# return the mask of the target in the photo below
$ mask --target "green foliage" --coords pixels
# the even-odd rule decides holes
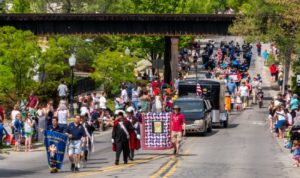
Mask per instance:
[[[108,50],[106,50],[99,54],[98,58],[94,61],[93,66],[95,68],[95,72],[91,75],[97,81],[104,85],[104,89],[106,93],[110,96],[113,94],[116,94],[119,90],[120,83],[124,81],[130,81],[134,82],[135,80],[134,72],[133,71],[136,60],[136,59],[130,56],[126,56],[123,51],[119,52],[120,51],[111,51],[107,49]]]
[[[30,3],[30,1],[26,0],[13,0],[13,13],[27,13],[31,12]]]
[[[0,93],[5,96],[11,100],[15,100],[23,94],[31,90],[34,85],[32,78],[36,73],[37,64],[37,60],[39,56],[39,48],[37,44],[36,37],[29,31],[23,31],[17,30],[13,27],[4,27],[0,29],[0,89]]]

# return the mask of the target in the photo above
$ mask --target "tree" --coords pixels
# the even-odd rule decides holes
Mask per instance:
[[[27,13],[31,12],[30,5],[30,1],[26,0],[13,0],[13,9],[12,9],[13,11],[11,12],[16,13]]]
[[[34,85],[33,77],[36,73],[37,64],[37,60],[39,56],[39,48],[37,44],[36,37],[29,31],[25,31],[17,30],[13,27],[2,27],[0,30],[0,91],[1,97],[9,98],[10,102],[16,101],[21,95],[26,93],[33,89]]]
[[[119,90],[120,83],[126,81],[135,81],[134,70],[134,68],[136,60],[134,57],[125,55],[123,51],[112,51],[108,49],[99,54],[98,58],[94,61],[93,66],[95,70],[92,75],[92,79],[93,78],[98,82],[104,86],[104,89],[108,96],[112,96],[112,94],[116,94]]]

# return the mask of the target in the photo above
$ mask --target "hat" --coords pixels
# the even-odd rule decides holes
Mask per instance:
[[[293,94],[293,98],[298,98],[298,95],[297,94]]]
[[[177,105],[176,105],[172,108],[175,109],[182,109]]]

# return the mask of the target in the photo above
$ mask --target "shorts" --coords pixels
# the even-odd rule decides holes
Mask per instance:
[[[28,138],[33,135],[33,132],[25,132],[24,134],[25,138]]]
[[[242,103],[247,103],[248,101],[248,96],[241,96]]]
[[[284,128],[286,125],[286,121],[284,120],[278,120],[276,124],[275,123],[275,128],[280,129],[280,128]]]
[[[180,142],[182,139],[182,132],[172,131],[171,135],[172,143],[175,143],[176,141]]]
[[[278,80],[278,85],[281,86],[283,85],[283,80]]]
[[[69,143],[68,149],[69,149],[68,151],[69,155],[78,154],[82,153],[81,152],[81,140],[70,140]]]
[[[20,144],[21,140],[21,134],[17,132],[14,133],[14,138],[16,142]]]
[[[276,73],[271,73],[271,76],[275,77],[276,75]]]
[[[294,161],[295,160],[299,160],[300,159],[300,155],[295,155],[297,156],[293,156]]]

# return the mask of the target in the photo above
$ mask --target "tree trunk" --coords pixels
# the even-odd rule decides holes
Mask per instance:
[[[289,83],[289,78],[290,66],[292,58],[292,50],[293,49],[289,48],[287,49],[286,50],[284,56],[284,73],[283,88],[283,93],[285,93],[286,89],[286,87]]]

